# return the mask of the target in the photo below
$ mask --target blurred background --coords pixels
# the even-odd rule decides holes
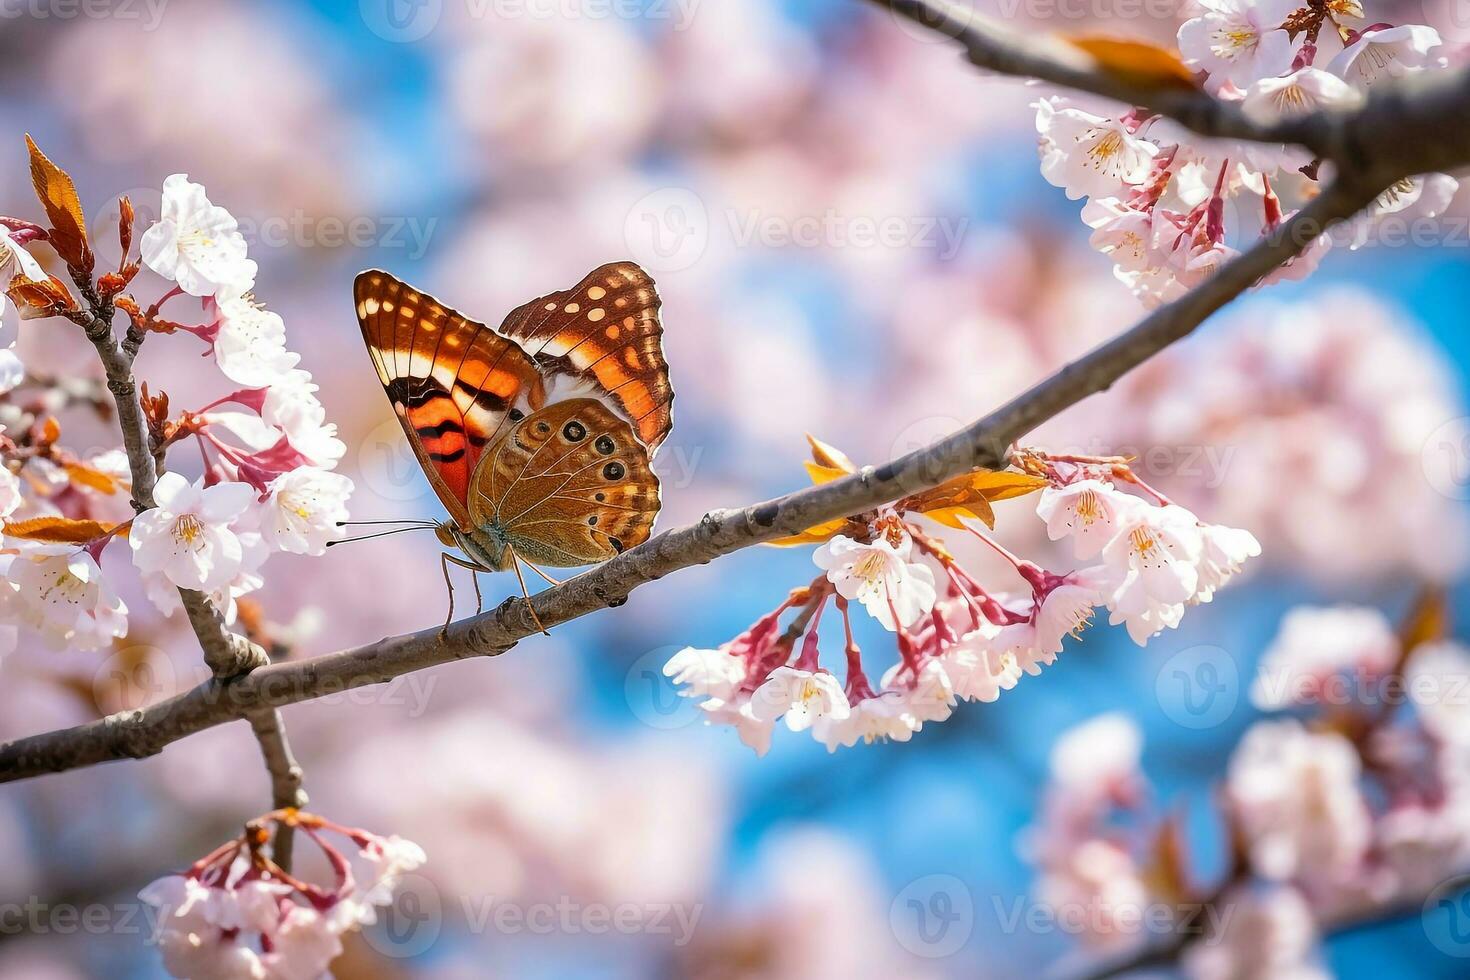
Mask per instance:
[[[808,430],[869,463],[912,449],[980,415],[1142,315],[1063,195],[1037,174],[1032,88],[969,70],[950,46],[857,0],[152,0],[90,7],[30,2],[0,9],[0,213],[34,217],[22,132],[74,174],[99,242],[112,242],[119,193],[154,218],[164,176],[185,171],[239,218],[261,269],[256,295],[281,315],[347,445],[355,517],[442,516],[404,443],[363,348],[348,295],[356,271],[382,266],[492,324],[525,299],[573,284],[600,262],[632,257],[658,280],[677,400],[674,431],[659,457],[666,528],[800,486]],[[1015,917],[1036,905],[1024,845],[1060,732],[1105,712],[1124,711],[1144,729],[1143,764],[1161,807],[1205,811],[1234,744],[1255,718],[1248,682],[1284,613],[1297,604],[1366,603],[1396,619],[1425,584],[1444,584],[1463,610],[1470,439],[1464,396],[1470,353],[1470,212],[1461,193],[1433,244],[1334,251],[1312,278],[1252,294],[1209,322],[1196,337],[1034,435],[1036,445],[1085,453],[1138,452],[1144,476],[1209,520],[1252,529],[1266,549],[1251,575],[1142,650],[1105,623],[994,705],[970,704],[907,742],[828,753],[812,739],[785,736],[759,761],[726,729],[707,729],[657,674],[674,650],[726,641],[814,573],[807,550],[754,549],[637,591],[625,606],[527,641],[496,661],[461,663],[284,711],[315,811],[421,843],[430,857],[391,916],[349,944],[338,977],[1028,977],[1077,956],[1077,937]],[[126,914],[140,886],[195,859],[267,807],[270,791],[248,728],[236,723],[178,743],[156,758],[51,777],[0,791],[0,905],[43,910],[29,927],[0,929],[0,977],[162,976],[143,918]],[[260,603],[304,657],[437,623],[445,608],[436,542],[411,534],[273,562]],[[0,665],[0,739],[72,724],[194,685],[204,674],[189,636],[125,592],[134,614],[130,637],[109,654],[55,653],[27,644]],[[1329,942],[1326,965],[1338,976],[1464,976],[1413,915]],[[982,6],[1019,29],[1171,39],[1184,11],[1167,4],[994,2]],[[150,342],[138,366],[184,407],[223,393],[188,376],[200,346],[184,335]],[[47,322],[19,328],[26,365],[62,377],[94,372],[90,348]],[[496,922],[499,906],[638,909],[628,932]],[[1068,568],[1024,501],[998,506],[1000,537],[1014,550]],[[1369,20],[1430,23],[1454,44],[1470,39],[1470,19],[1450,6],[1369,2]],[[1174,678],[1208,649],[1219,698],[1203,716]],[[60,925],[45,909],[96,906],[102,928]],[[1207,818],[1197,826],[1201,854],[1219,856]],[[485,579],[490,605],[515,584]]]

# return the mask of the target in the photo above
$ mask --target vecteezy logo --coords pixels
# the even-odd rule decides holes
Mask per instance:
[[[369,928],[364,928],[364,939],[378,952],[393,958],[409,958],[422,954],[436,941],[442,928],[442,902],[437,888],[425,877],[411,873],[400,876],[391,905],[379,909],[376,922]]]
[[[427,491],[420,467],[397,421],[391,420],[379,424],[364,437],[358,448],[358,468],[362,483],[383,500],[393,502],[407,502],[423,498]]]
[[[630,667],[625,677],[625,698],[634,715],[645,724],[657,729],[671,730],[685,727],[700,719],[701,712],[697,705],[698,699],[682,697],[673,683],[663,672],[664,664],[682,648],[670,645],[653,649],[636,659]]]
[[[1460,417],[1449,421],[1438,427],[1427,439],[1421,451],[1421,463],[1426,479],[1436,491],[1449,498],[1459,500],[1470,500],[1470,418]]]
[[[1214,727],[1226,721],[1233,712],[1239,699],[1240,678],[1238,666],[1228,652],[1217,646],[1194,646],[1174,654],[1163,663],[1156,679],[1156,695],[1164,712],[1172,721],[1186,728],[1199,729]]]
[[[709,222],[707,210],[701,198],[692,191],[684,188],[669,187],[654,191],[639,199],[631,208],[625,220],[625,241],[636,262],[654,272],[676,272],[689,268],[702,257],[709,241]]]
[[[368,28],[380,37],[391,42],[406,43],[420,40],[431,32],[438,23],[442,10],[442,0],[359,0],[360,15]]]
[[[1459,958],[1470,957],[1470,875],[1461,875],[1441,883],[1431,892],[1423,905],[1421,919],[1426,935],[1434,946],[1447,955]]]
[[[890,926],[897,941],[904,949],[915,955],[928,958],[940,958],[952,955],[964,946],[972,933],[974,922],[974,907],[971,892],[962,880],[952,875],[936,874],[923,877],[911,883],[899,892],[890,907]]]

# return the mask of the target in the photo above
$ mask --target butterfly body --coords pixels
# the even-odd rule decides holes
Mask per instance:
[[[672,394],[662,348],[658,298],[648,275],[631,262],[602,265],[571,290],[549,294],[513,310],[498,330],[471,320],[382,270],[362,272],[355,284],[356,311],[375,367],[417,458],[452,519],[438,527],[440,541],[463,551],[477,571],[515,570],[518,557],[534,565],[569,567],[603,561],[647,539],[661,503],[651,460],[670,429]]]

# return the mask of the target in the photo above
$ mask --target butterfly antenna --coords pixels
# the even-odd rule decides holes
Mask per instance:
[[[526,607],[535,626],[545,635],[550,636],[549,632],[541,622],[535,611],[523,576],[520,569],[521,560],[512,548],[511,553],[513,562],[512,566],[526,602]]]
[[[419,519],[394,519],[390,520],[338,521],[337,526],[402,525],[435,526],[435,522]]]
[[[407,531],[430,529],[435,525],[427,524],[400,528],[331,541],[327,542],[327,547],[353,542],[369,540]]]

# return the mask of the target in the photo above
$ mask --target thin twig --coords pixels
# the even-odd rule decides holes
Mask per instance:
[[[140,513],[156,506],[153,494],[159,474],[149,443],[147,428],[130,359],[119,344],[112,327],[114,308],[110,302],[97,300],[84,331],[96,350],[104,369],[108,390],[112,393],[132,481],[132,507]],[[250,670],[269,662],[266,654],[256,645],[229,630],[219,612],[205,594],[181,588],[179,592],[186,614],[203,650],[206,663],[216,677],[230,677]]]
[[[270,709],[252,715],[250,720],[267,770],[271,777],[273,809],[304,808],[309,801],[303,786],[303,771],[295,759],[285,733],[284,722],[278,709]],[[284,870],[290,872],[293,852],[294,829],[289,822],[282,822],[277,829],[272,847],[272,859]]]
[[[1134,327],[1067,366],[987,416],[945,438],[881,466],[741,509],[708,512],[697,524],[664,532],[635,548],[534,597],[535,610],[542,624],[557,625],[623,602],[635,588],[669,574],[936,485],[976,467],[1001,467],[1013,441],[1068,407],[1111,386],[1120,376],[1194,330],[1207,316],[1300,252],[1332,223],[1358,212],[1381,189],[1334,185],[1275,231],[1185,296],[1154,311]],[[241,677],[210,681],[192,690],[141,709],[120,713],[74,728],[28,737],[0,746],[0,782],[120,759],[153,755],[180,738],[260,711],[390,680],[405,673],[456,660],[501,654],[537,630],[524,599],[512,598],[493,611],[454,623],[443,634],[437,627],[314,658],[265,666]]]
[[[91,315],[83,330],[98,353],[116,409],[132,480],[132,507],[140,513],[155,506],[154,491],[163,465],[149,444],[148,429],[132,367],[138,348],[131,329],[126,340],[120,345],[113,328],[114,304],[97,295],[86,272],[73,269],[73,278],[88,302]],[[187,617],[201,647],[205,661],[215,677],[232,677],[270,662],[263,648],[229,629],[213,603],[203,593],[180,588],[179,592]],[[303,806],[302,770],[293,758],[279,711],[271,709],[253,714],[250,719],[272,782],[274,807]],[[289,828],[282,827],[274,846],[277,863],[289,869],[293,840]]]

